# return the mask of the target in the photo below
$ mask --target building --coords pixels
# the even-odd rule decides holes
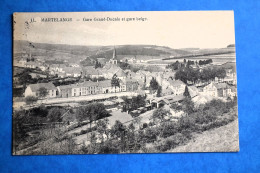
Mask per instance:
[[[75,63],[69,63],[69,67],[80,67],[80,65]]]
[[[25,67],[26,62],[27,64],[27,59],[25,58],[23,58],[18,61],[18,66]]]
[[[125,72],[121,69],[117,70],[119,71],[115,71],[117,72],[115,73],[120,80],[125,80],[127,76]]]
[[[64,69],[67,67],[63,64],[53,64],[49,66],[49,70],[53,72],[55,75],[57,72],[64,73],[65,73]]]
[[[232,89],[228,84],[224,83],[210,83],[210,84],[206,86],[203,88],[203,92],[204,92],[211,96],[218,97],[229,97],[229,96],[231,97],[235,95],[234,92],[234,90],[236,94],[236,92],[233,88],[233,92]]]
[[[69,85],[58,86],[57,89],[58,89],[59,97],[63,97],[64,98],[68,97],[83,96],[101,94],[111,93],[120,92],[125,92],[126,90],[126,83],[125,85],[122,81],[120,84],[120,87],[113,87],[111,84],[111,80],[103,80],[105,81],[94,82],[90,81],[86,81],[82,83],[73,84]]]
[[[82,69],[79,67],[67,67],[63,68],[63,70],[66,76],[71,77],[77,77],[81,76],[82,72]]]
[[[116,50],[114,47],[113,55],[112,59],[109,60],[109,63],[113,64],[117,64],[118,63],[117,59]]]
[[[92,66],[87,66],[89,67],[84,67],[82,70],[82,75],[85,76],[90,76],[88,77],[93,78],[104,77],[103,73],[100,69],[96,69]]]
[[[183,94],[185,90],[186,84],[179,80],[175,80],[169,79],[168,81],[170,85],[169,84],[169,88],[173,91],[174,96],[175,95]]]
[[[137,80],[131,79],[126,79],[125,81],[126,87],[126,91],[133,92],[133,91],[137,91],[139,88],[139,84]]]
[[[52,98],[56,97],[57,93],[57,88],[51,83],[39,83],[35,84],[32,84],[28,85],[25,91],[24,95],[25,97],[29,96],[33,96],[38,97],[40,96],[39,90],[40,92],[40,88],[46,88],[48,93],[47,92],[46,98]]]
[[[31,62],[26,62],[24,65],[24,67],[34,69],[37,67],[37,63],[30,61]]]

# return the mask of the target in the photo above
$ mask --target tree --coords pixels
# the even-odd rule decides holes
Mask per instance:
[[[160,85],[157,90],[157,95],[155,96],[160,97],[161,97],[162,89],[162,87]]]
[[[185,90],[183,94],[184,96],[190,98],[191,97],[187,86],[186,84],[185,89]]]
[[[42,88],[39,88],[38,92],[39,90],[39,96],[42,98],[46,97],[48,93],[48,90],[44,87],[40,87]]]
[[[163,122],[166,115],[170,113],[169,111],[163,108],[159,108],[157,109],[153,112],[151,119],[152,118],[155,123],[156,120],[160,120],[160,122]]]
[[[115,123],[113,127],[112,125],[111,131],[111,135],[115,137],[120,139],[121,147],[121,148],[124,152],[125,148],[125,134],[127,130],[127,129],[128,128],[119,121],[117,119]]]
[[[94,120],[95,121],[102,118],[110,116],[109,112],[106,110],[104,104],[100,103],[90,103],[90,104],[83,106],[79,107],[77,111],[77,119],[79,122],[83,121],[88,120],[90,124],[90,129],[92,128],[92,124]]]
[[[108,132],[107,128],[108,124],[108,119],[106,118],[103,119],[97,122],[97,131],[100,135],[102,143],[104,142],[104,138],[103,135],[107,135],[105,136],[108,137],[108,133],[106,132]]]
[[[100,62],[99,63],[97,59],[95,62],[95,70],[97,68],[101,68],[102,66]]]
[[[62,116],[65,111],[60,108],[54,107],[50,109],[48,113],[47,118],[48,122],[62,122]]]
[[[116,87],[120,87],[120,82],[116,74],[114,74],[111,80],[111,86],[114,87],[115,87],[115,93],[116,91]]]
[[[37,102],[38,98],[34,96],[27,96],[25,99],[26,104],[30,106],[31,105],[32,105]]]
[[[26,70],[28,69],[25,70],[20,74],[19,79],[20,84],[23,85],[24,91],[28,82],[29,84],[32,80],[32,78],[30,74],[30,70]]]
[[[192,100],[190,98],[186,97],[185,98],[182,103],[182,109],[185,113],[190,114],[194,112],[194,104]]]
[[[153,76],[150,82],[150,89],[153,91],[158,89],[159,85],[155,78]]]

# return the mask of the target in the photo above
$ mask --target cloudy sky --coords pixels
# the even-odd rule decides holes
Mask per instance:
[[[14,40],[26,40],[34,42],[63,44],[80,45],[113,45],[136,44],[147,44],[164,46],[168,46],[172,48],[189,48],[193,47],[200,48],[218,48],[225,47],[229,44],[235,44],[234,23],[234,18],[233,11],[205,11],[195,12],[192,11],[188,12],[107,12],[69,13],[16,13],[14,16],[15,25],[14,26]],[[72,18],[72,22],[41,22],[41,18]],[[99,19],[106,18],[120,18],[121,21],[93,21],[94,18]],[[136,21],[122,21],[122,18],[135,18]],[[141,17],[147,19],[144,21],[137,21],[136,19]],[[88,19],[92,19],[92,21],[83,21],[83,18]],[[36,22],[30,23],[32,17]]]

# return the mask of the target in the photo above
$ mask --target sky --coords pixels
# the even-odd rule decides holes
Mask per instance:
[[[77,45],[114,45],[139,44],[165,46],[173,48],[223,48],[230,44],[235,44],[234,21],[234,15],[233,11],[190,11],[168,12],[102,12],[58,13],[18,13],[14,14],[14,40],[26,40],[32,42]],[[42,19],[47,19],[50,18],[71,18],[72,21],[68,22],[42,22]],[[102,19],[119,18],[121,21],[94,21],[94,19]],[[134,21],[125,21],[129,18],[135,19]],[[83,19],[92,19],[92,21],[83,21]],[[144,21],[136,19],[143,17]],[[31,22],[32,17],[35,22]]]

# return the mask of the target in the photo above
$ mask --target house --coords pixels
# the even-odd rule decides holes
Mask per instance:
[[[49,70],[54,72],[56,74],[58,72],[65,73],[64,69],[67,67],[63,64],[51,64],[49,68]]]
[[[29,61],[31,62],[26,62],[24,65],[24,67],[34,69],[38,66],[37,65],[35,62]]]
[[[170,85],[169,86],[170,89],[172,89],[174,95],[176,95],[183,94],[185,90],[186,84],[179,80],[175,80],[169,79],[168,81]]]
[[[81,76],[82,72],[82,69],[79,67],[66,67],[64,68],[63,69],[63,70],[66,75],[66,76],[73,77],[77,77]]]
[[[210,84],[206,86],[203,88],[203,92],[206,93],[211,96],[218,97],[228,97],[234,95],[234,93],[233,93],[231,88],[228,84],[224,83],[210,83]]]
[[[188,90],[191,97],[192,98],[196,97],[198,94],[199,93],[199,89],[195,86],[188,86]]]
[[[39,68],[43,71],[45,71],[49,68],[47,66],[43,65],[39,65],[38,68]]]
[[[121,80],[120,79],[120,83],[119,87],[117,86],[118,87],[111,86],[111,93],[124,92],[126,91],[126,82]]]
[[[74,84],[68,85],[58,86],[57,88],[59,92],[59,96],[64,98],[65,97],[71,97],[87,95],[95,94],[99,93],[100,89],[97,86],[96,82],[88,81],[86,81],[86,82]]]
[[[18,61],[19,66],[24,67],[25,67],[26,62],[27,64],[27,59],[23,58]]]
[[[90,81],[86,81],[82,83],[73,84],[69,85],[58,86],[57,89],[58,89],[59,97],[64,97],[62,98],[70,97],[81,96],[92,95],[101,94],[118,92],[122,92],[126,91],[126,86],[125,84],[121,82],[120,85],[120,87],[112,87],[111,82],[111,80],[103,80],[105,81],[94,82]]]
[[[139,82],[139,80],[143,82],[146,82],[146,87],[149,87],[150,83],[151,80],[153,76],[152,73],[148,72],[150,71],[138,70],[140,71],[137,71],[135,76],[134,79],[138,80]]]
[[[103,77],[103,72],[98,69],[96,69],[92,66],[86,66],[88,67],[84,67],[82,70],[82,75],[85,76],[89,76],[90,78],[94,78]]]
[[[75,63],[69,63],[69,67],[80,67],[80,65]]]
[[[125,72],[121,69],[117,70],[115,74],[116,74],[119,79],[122,80],[126,79],[127,76]]]
[[[126,91],[130,91],[130,92],[138,90],[139,86],[139,84],[137,80],[131,79],[126,79],[125,81],[126,87]]]
[[[163,96],[172,95],[173,93],[172,89],[170,88],[164,88],[166,89],[162,89],[162,91],[161,95]]]
[[[28,85],[25,91],[24,95],[25,97],[29,96],[33,96],[38,97],[40,96],[39,90],[41,89],[39,88],[45,88],[47,89],[47,93],[46,98],[52,98],[56,97],[57,93],[57,88],[51,83],[39,83],[35,84],[32,84]]]

